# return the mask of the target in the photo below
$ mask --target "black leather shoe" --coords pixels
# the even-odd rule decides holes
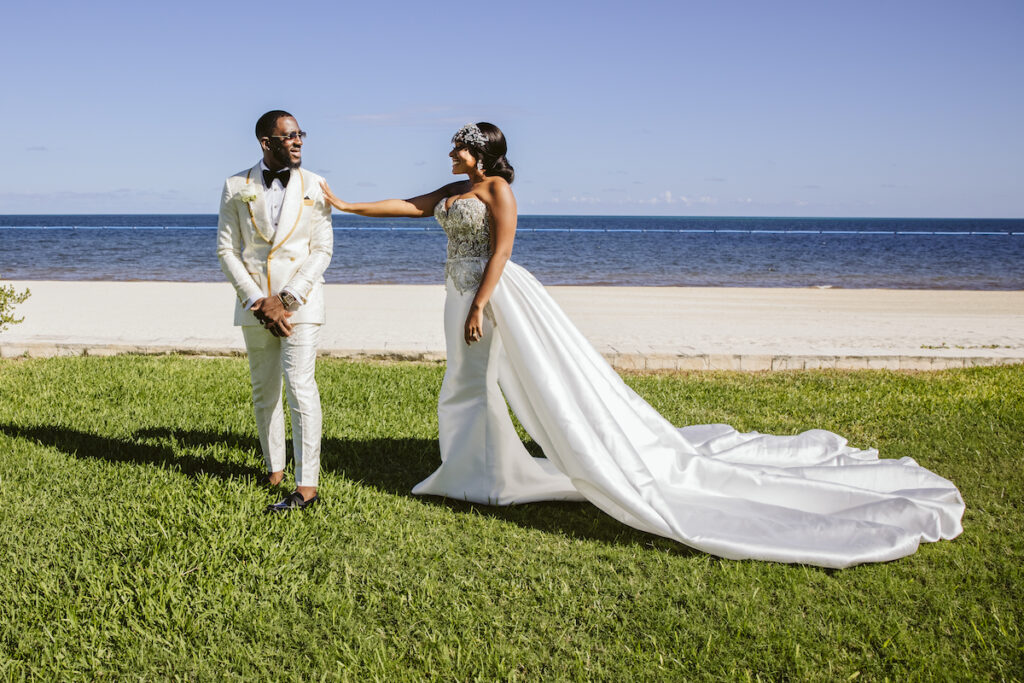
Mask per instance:
[[[295,510],[301,510],[309,508],[315,504],[318,500],[318,494],[308,501],[304,500],[302,495],[297,490],[287,496],[279,502],[267,506],[266,511],[270,513],[287,512]]]

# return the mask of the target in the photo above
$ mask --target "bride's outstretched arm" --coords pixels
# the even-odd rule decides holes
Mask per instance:
[[[445,197],[465,191],[466,182],[458,182],[449,184],[433,192],[408,199],[387,199],[374,202],[356,203],[345,202],[333,194],[326,182],[321,182],[321,187],[324,193],[325,200],[335,208],[341,211],[371,217],[430,217],[438,201]]]
[[[487,203],[492,219],[492,252],[484,271],[483,276],[466,320],[464,333],[466,343],[470,344],[482,337],[482,313],[500,279],[505,266],[511,256],[517,223],[517,210],[515,198],[508,183],[503,180],[495,180],[486,190]]]

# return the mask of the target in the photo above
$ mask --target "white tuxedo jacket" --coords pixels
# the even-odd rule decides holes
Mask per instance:
[[[275,294],[286,288],[300,299],[301,305],[288,320],[292,323],[323,323],[325,319],[323,291],[323,274],[329,264],[333,250],[333,235],[330,206],[325,202],[320,184],[321,176],[304,169],[294,169],[286,189],[276,234],[266,207],[260,164],[230,177],[225,182],[219,210],[217,253],[223,271],[237,292],[234,325],[259,325],[253,313],[242,306],[244,302]]]

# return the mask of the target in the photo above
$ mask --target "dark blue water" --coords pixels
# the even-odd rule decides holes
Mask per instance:
[[[513,258],[547,284],[666,286],[712,286],[973,289],[1024,289],[1024,219],[880,219],[521,216]],[[0,216],[0,277],[5,279],[223,281],[215,253],[216,215],[89,215],[85,216]],[[446,238],[433,219],[372,219],[336,214],[334,258],[325,278],[330,283],[440,283],[442,278]]]

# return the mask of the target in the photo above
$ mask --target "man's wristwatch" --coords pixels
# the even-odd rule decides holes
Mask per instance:
[[[292,311],[297,308],[298,300],[290,292],[282,291],[278,295],[282,303],[287,310]]]

